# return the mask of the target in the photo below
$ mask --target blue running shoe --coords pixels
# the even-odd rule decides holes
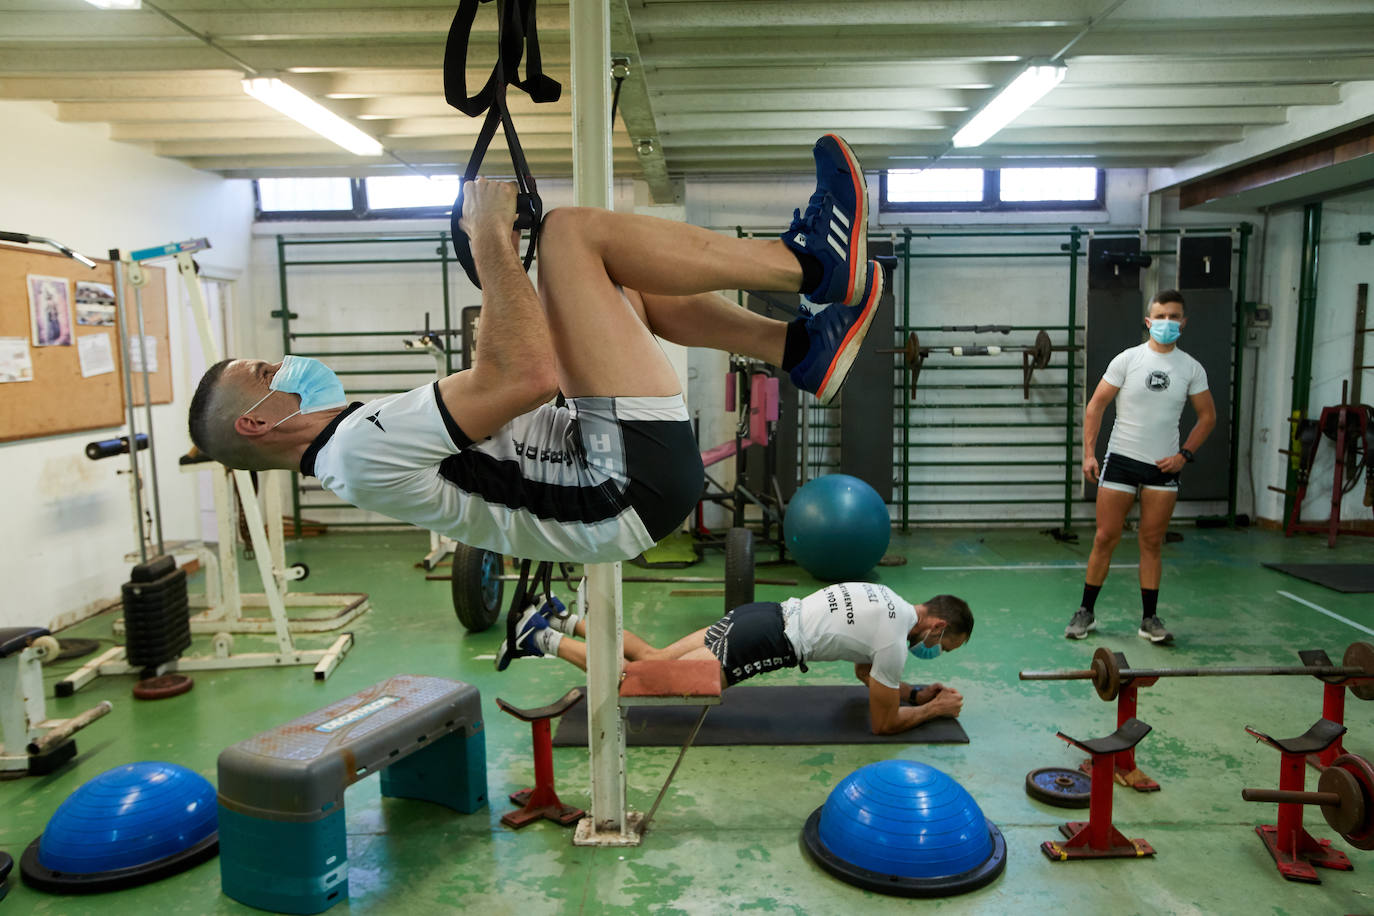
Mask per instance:
[[[816,304],[837,303],[848,306],[856,306],[865,295],[864,273],[867,256],[866,234],[868,207],[866,187],[861,164],[845,141],[831,133],[818,140],[813,150],[818,182],[804,214],[797,210],[789,229],[780,236],[790,250],[816,258],[822,268],[821,281],[815,290],[803,293]]]
[[[840,389],[868,331],[882,293],[884,276],[881,266],[875,261],[869,261],[864,274],[863,295],[858,305],[851,306],[835,303],[809,318],[806,325],[810,346],[805,357],[788,373],[797,388],[814,393],[821,404],[829,403]]]
[[[508,627],[508,633],[514,633],[501,643],[496,655],[496,671],[505,671],[512,659],[520,657],[541,657],[545,654],[539,647],[535,638],[538,631],[548,628],[549,624],[537,605],[531,604],[521,615],[512,627]]]

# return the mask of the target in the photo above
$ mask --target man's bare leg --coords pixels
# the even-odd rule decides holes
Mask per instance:
[[[704,638],[706,629],[702,628],[662,649],[655,648],[631,631],[625,630],[622,635],[625,661],[652,660],[668,660],[682,658],[695,651],[704,649]],[[565,635],[558,643],[556,656],[586,671],[586,644],[582,641],[586,635],[586,619],[579,619],[574,628],[574,636]]]
[[[748,288],[797,291],[803,277],[798,259],[779,241],[735,239],[689,225],[654,218],[583,208],[553,210],[546,218],[539,245],[539,288],[558,359],[561,389],[569,397],[604,396],[669,396],[682,393],[677,376],[649,329],[651,308],[659,317],[664,337],[693,345],[710,345],[781,362],[786,323],[762,319],[755,321],[719,298],[690,298],[719,289]],[[710,310],[696,317],[700,329],[719,319],[727,323],[708,336],[687,330],[685,307],[694,303]],[[637,302],[623,287],[649,294]],[[654,297],[683,297],[674,302]]]

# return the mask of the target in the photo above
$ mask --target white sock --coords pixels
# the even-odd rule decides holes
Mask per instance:
[[[539,649],[547,656],[556,656],[558,646],[563,638],[563,634],[549,627],[538,631],[535,635],[535,642]]]
[[[575,630],[576,623],[582,618],[578,614],[569,612],[565,617],[556,616],[549,619],[549,627],[564,635],[576,635]]]

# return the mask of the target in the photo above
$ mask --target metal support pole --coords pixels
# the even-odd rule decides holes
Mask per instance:
[[[1241,425],[1243,358],[1245,342],[1245,315],[1248,244],[1252,228],[1251,223],[1243,222],[1238,225],[1238,254],[1236,298],[1235,302],[1232,383],[1230,421],[1230,441],[1228,465],[1228,526],[1235,527],[1239,472],[1238,467],[1239,444]]]
[[[912,406],[909,384],[902,384],[902,393],[902,493],[901,516],[902,532],[908,532],[910,523],[910,441],[911,423],[910,414]],[[909,329],[911,324],[911,231],[909,227],[903,230],[903,327]]]
[[[286,240],[283,235],[278,234],[276,238],[278,262],[279,310],[275,315],[280,321],[283,355],[291,354],[290,311],[287,275]],[[299,475],[293,470],[290,477],[292,498],[293,531],[296,537],[300,536],[302,525]]]
[[[139,340],[139,349],[142,359],[141,365],[142,371],[146,429],[148,433],[148,458],[153,504],[154,532],[156,537],[157,555],[161,556],[164,551],[164,544],[160,506],[160,491],[157,474],[156,453],[156,438],[153,434],[152,399],[150,385],[150,355],[147,351],[147,338],[141,296],[141,284],[135,283],[134,292]],[[130,434],[133,443],[134,430],[131,425]],[[137,448],[131,448],[132,453]]]
[[[453,329],[451,310],[451,300],[449,276],[449,262],[450,240],[449,234],[447,230],[440,232],[440,242],[438,250],[440,255],[443,311],[443,327],[446,332]],[[444,355],[444,364],[445,374],[452,374],[453,370],[452,359],[452,336],[446,333],[441,336]]]
[[[1068,331],[1070,348],[1067,352],[1066,383],[1065,466],[1063,531],[1067,536],[1072,524],[1072,509],[1074,482],[1077,478],[1073,452],[1077,409],[1074,398],[1076,385],[1077,301],[1078,261],[1082,231],[1078,226],[1070,228],[1069,255]]]
[[[1322,204],[1315,201],[1304,206],[1303,236],[1291,400],[1290,459],[1286,480],[1283,519],[1291,519],[1298,481],[1301,447],[1298,437],[1298,420],[1306,418],[1310,396],[1316,313]]]
[[[116,249],[109,252],[115,263],[117,299],[121,313],[116,320],[122,364],[124,368],[125,405],[130,442],[136,443],[135,409],[131,374],[128,367],[129,348],[127,295],[128,286],[124,263]],[[129,449],[131,486],[135,510],[133,522],[135,538],[141,563],[147,563],[147,542],[143,527],[143,515],[141,479],[136,446]]]
[[[580,821],[573,842],[584,845],[636,845],[639,841],[638,824],[626,808],[625,721],[619,702],[619,683],[623,654],[623,630],[620,563],[587,566],[588,609],[588,723],[591,782],[590,816]],[[574,197],[576,205],[610,208],[612,169],[610,134],[610,49],[608,0],[570,0],[569,11],[574,167]]]

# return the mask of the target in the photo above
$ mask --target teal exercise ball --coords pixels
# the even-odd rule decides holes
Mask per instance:
[[[798,489],[787,506],[784,521],[785,544],[797,563],[818,579],[836,581],[862,579],[883,557],[890,540],[891,522],[887,506],[876,490],[858,478],[843,474],[830,474],[812,480]]]

